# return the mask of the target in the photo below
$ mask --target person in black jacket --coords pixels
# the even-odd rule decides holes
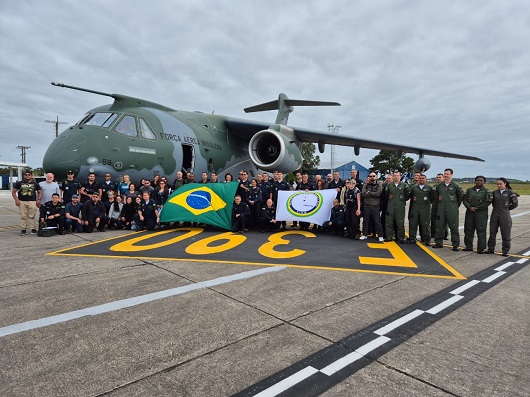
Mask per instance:
[[[260,231],[262,232],[274,230],[279,229],[280,223],[275,220],[276,209],[273,203],[272,199],[268,199],[265,206],[263,206],[261,210],[261,214],[259,220]]]
[[[256,227],[259,219],[262,205],[262,193],[261,189],[257,185],[257,181],[254,179],[252,179],[250,187],[246,194],[246,201],[249,207],[250,211],[249,227],[252,228]]]
[[[85,232],[90,233],[97,227],[97,230],[101,232],[105,231],[104,227],[108,222],[108,218],[106,215],[106,209],[104,204],[100,200],[100,194],[96,191],[91,194],[91,199],[85,202],[81,211]]]
[[[129,196],[130,197],[126,197],[126,202],[122,208],[120,216],[120,220],[122,224],[127,230],[131,230],[132,225],[134,220],[134,217],[137,211],[137,206],[133,198]]]
[[[336,234],[342,236],[346,225],[344,209],[340,204],[338,199],[334,199],[333,204],[333,208],[332,206],[330,220],[323,223],[323,228],[325,232],[332,231]]]
[[[247,227],[248,223],[248,219],[250,215],[250,210],[247,204],[241,200],[241,196],[235,195],[234,202],[232,210],[232,232],[239,232],[244,233]]]
[[[39,218],[41,223],[46,221],[46,226],[51,227],[57,227],[57,233],[63,235],[64,234],[65,213],[65,209],[64,205],[60,201],[60,197],[58,193],[52,193],[52,200],[45,203],[40,206],[40,214]]]
[[[138,225],[140,230],[146,229],[149,230],[154,230],[156,226],[159,222],[159,214],[157,205],[154,200],[150,198],[150,195],[148,191],[143,191],[143,197],[139,205],[137,212],[135,216],[135,224]]]

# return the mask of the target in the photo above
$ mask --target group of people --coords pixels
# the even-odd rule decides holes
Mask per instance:
[[[360,179],[356,170],[352,170],[349,179],[342,180],[337,171],[324,177],[317,175],[310,182],[308,172],[297,172],[292,186],[285,180],[282,172],[275,171],[271,177],[266,171],[250,180],[248,172],[242,169],[236,179],[229,173],[225,174],[224,182],[238,182],[232,210],[232,232],[243,232],[254,229],[264,232],[287,228],[286,221],[276,221],[276,207],[279,191],[307,191],[333,189],[337,191],[330,217],[322,226],[313,225],[312,230],[332,233],[353,239],[365,240],[372,235],[382,242],[394,239],[402,243],[417,243],[417,235],[426,246],[434,238],[433,248],[441,248],[450,231],[451,245],[456,252],[460,243],[458,224],[459,207],[463,203],[466,208],[464,228],[464,251],[472,251],[475,232],[477,236],[477,254],[494,252],[497,232],[501,229],[503,254],[507,255],[510,249],[511,218],[509,211],[517,207],[517,195],[504,177],[497,180],[498,189],[491,193],[485,186],[485,176],[475,177],[475,186],[464,191],[453,179],[453,170],[448,168],[437,175],[435,185],[428,185],[425,174],[415,173],[412,185],[402,182],[399,170],[386,176],[385,181],[378,181],[376,172],[370,172],[365,182]],[[34,218],[38,211],[40,224],[56,228],[58,233],[103,231],[111,229],[153,230],[160,222],[160,212],[172,191],[187,183],[218,183],[217,174],[202,172],[200,180],[195,180],[194,173],[178,171],[171,186],[165,176],[155,175],[152,181],[143,178],[136,186],[126,174],[119,183],[112,182],[110,173],[105,173],[103,182],[96,181],[95,173],[90,173],[87,181],[81,183],[74,178],[74,172],[70,171],[60,183],[54,182],[54,174],[48,173],[45,181],[37,183],[28,169],[23,179],[15,184],[12,194],[21,214],[21,235],[38,233]],[[489,205],[493,207],[490,219],[490,237],[485,242]],[[309,222],[295,222],[289,227],[310,230]],[[406,201],[410,202],[408,213],[409,237],[405,237]]]
[[[54,175],[50,173],[46,174],[46,180],[40,183],[36,182],[31,171],[27,169],[24,173],[24,179],[15,184],[12,193],[16,205],[20,208],[21,218],[21,235],[38,233],[37,227],[55,228],[58,234],[64,234],[70,232],[86,232],[90,233],[95,230],[104,232],[106,228],[111,229],[153,230],[159,222],[159,213],[170,194],[166,178],[155,177],[154,181],[142,180],[138,189],[131,183],[128,175],[124,175],[122,182],[116,184],[111,181],[111,175],[107,172],[102,183],[96,181],[95,173],[89,173],[87,181],[81,183],[74,178],[74,171],[68,171],[66,178],[59,183],[54,181]],[[38,212],[39,227],[35,218]]]
[[[426,245],[431,246],[431,239],[435,239],[432,248],[442,248],[444,239],[450,237],[452,249],[458,252],[460,243],[459,226],[459,207],[463,203],[466,208],[464,227],[464,251],[473,251],[474,236],[477,235],[477,254],[494,253],[497,233],[500,227],[502,239],[502,254],[506,256],[510,250],[511,232],[511,217],[509,211],[517,207],[517,193],[513,191],[505,178],[499,178],[496,182],[498,189],[492,192],[485,187],[486,177],[480,176],[475,177],[475,185],[464,192],[460,185],[453,181],[453,170],[449,168],[437,175],[435,185],[429,185],[424,174],[416,172],[412,184],[404,183],[398,170],[386,176],[385,181],[379,181],[375,172],[370,172],[366,181],[361,181],[356,170],[352,170],[349,179],[342,180],[337,172],[327,175],[325,181],[319,174],[310,182],[308,172],[296,172],[296,181],[292,186],[285,182],[281,172],[274,172],[272,181],[266,172],[249,182],[247,173],[243,170],[238,177],[239,186],[234,202],[232,217],[233,232],[241,232],[258,227],[262,232],[287,228],[286,222],[275,220],[275,209],[279,190],[299,190],[306,191],[332,189],[337,191],[329,219],[321,226],[313,225],[312,230],[327,232],[358,240],[365,240],[372,235],[381,242],[395,240],[402,244],[416,244],[418,238]],[[309,230],[310,223],[296,221],[289,227]],[[486,241],[489,205],[493,207],[490,218],[490,235]],[[408,238],[405,233],[405,219],[409,221]],[[406,202],[410,201],[408,212]]]

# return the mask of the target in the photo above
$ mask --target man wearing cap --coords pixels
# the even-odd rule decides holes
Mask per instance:
[[[83,205],[79,203],[79,198],[78,194],[73,194],[71,197],[71,201],[65,207],[65,232],[74,231],[79,232],[83,232],[83,223],[81,217],[81,212]]]
[[[84,203],[81,211],[84,227],[85,232],[90,233],[97,227],[97,231],[103,232],[105,231],[104,227],[108,222],[108,218],[106,215],[105,208],[104,204],[100,201],[100,197],[99,192],[93,192],[90,199]]]
[[[74,179],[74,172],[71,170],[67,170],[67,178],[62,180],[59,186],[61,191],[61,198],[64,205],[68,204],[72,201],[72,197],[75,193],[77,196],[82,185],[78,181]]]
[[[32,173],[29,169],[24,172],[24,180],[16,182],[11,193],[17,207],[19,207],[21,216],[21,236],[25,236],[27,232],[27,229],[31,227],[31,234],[37,234],[37,229],[35,221],[35,216],[40,205],[42,193],[40,186],[33,178]]]

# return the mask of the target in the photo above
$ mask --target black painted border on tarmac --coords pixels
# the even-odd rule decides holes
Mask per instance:
[[[309,268],[327,270],[377,273],[410,276],[465,279],[462,275],[433,253],[430,248],[419,244],[399,244],[395,242],[380,242],[372,238],[365,240],[352,240],[329,234],[318,234],[307,231],[291,230],[272,233],[249,232],[244,234],[194,227],[179,228],[149,232],[137,232],[53,252],[48,255],[88,256],[143,259],[152,260],[176,260],[202,262],[216,262],[240,265],[269,266],[287,266],[297,268]]]
[[[316,397],[338,384],[398,346],[445,317],[507,278],[527,266],[529,252],[528,248],[521,252],[522,258],[516,261],[512,258],[497,263],[462,281],[448,287],[345,338],[270,376],[258,383],[237,393],[232,397],[248,397],[260,394],[269,395]]]

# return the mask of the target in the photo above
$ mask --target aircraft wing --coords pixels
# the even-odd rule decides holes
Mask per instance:
[[[312,142],[320,145],[324,144],[328,144],[353,147],[357,149],[362,148],[381,150],[387,150],[406,153],[414,153],[424,155],[478,161],[484,162],[484,160],[477,157],[411,146],[406,145],[354,137],[342,134],[334,134],[289,126],[300,141],[305,142]],[[227,118],[226,122],[228,127],[238,136],[249,141],[255,133],[270,127],[270,123],[232,118]]]

